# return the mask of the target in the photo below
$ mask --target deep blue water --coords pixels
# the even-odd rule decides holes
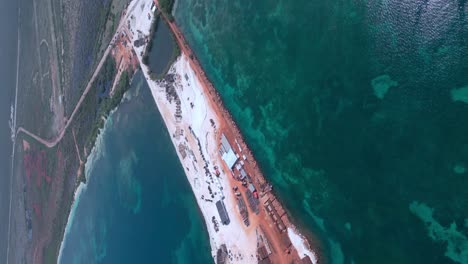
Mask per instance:
[[[87,184],[72,211],[74,216],[65,239],[65,244],[62,254],[61,263],[212,263],[208,238],[204,222],[174,149],[165,126],[155,105],[142,73],[138,72],[135,76],[130,92],[132,99],[127,98],[109,118],[106,124],[102,140],[97,143],[98,150],[93,165],[87,164]]]

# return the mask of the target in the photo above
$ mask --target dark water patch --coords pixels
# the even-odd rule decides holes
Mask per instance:
[[[75,215],[66,238],[61,260],[62,263],[151,263],[155,261],[159,263],[212,263],[207,233],[195,200],[171,142],[162,119],[157,110],[143,76],[140,71],[134,78],[130,92],[132,100],[126,100],[119,106],[118,110],[109,117],[102,140],[97,146],[100,150],[88,176],[88,183],[74,211]]]
[[[176,44],[169,27],[163,19],[159,19],[156,31],[152,40],[152,48],[148,55],[149,57],[149,67],[152,72],[159,76],[167,71],[173,58],[176,51]]]

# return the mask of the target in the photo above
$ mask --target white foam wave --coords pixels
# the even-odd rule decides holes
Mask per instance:
[[[15,109],[13,104],[12,103],[10,110],[10,114],[9,125],[11,133],[11,140],[13,144],[15,142],[16,130],[14,117],[15,115]]]
[[[316,254],[310,248],[310,247],[305,239],[296,230],[290,227],[288,227],[287,232],[288,230],[288,235],[294,247],[297,251],[299,256],[301,259],[307,256],[309,256],[309,257],[312,262],[312,263],[316,264],[318,263],[318,259]]]

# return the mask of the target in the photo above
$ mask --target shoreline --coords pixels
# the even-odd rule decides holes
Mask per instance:
[[[221,108],[226,112],[223,113],[228,115],[223,117],[229,120],[236,131],[237,136],[239,137],[245,146],[250,155],[253,157],[252,152],[239,128],[233,118],[229,110],[226,108],[221,96],[214,86],[212,81],[208,77],[205,73],[195,53],[191,49],[188,43],[185,39],[182,33],[178,28],[174,19],[174,22],[169,22],[171,29],[173,24],[178,31],[173,34],[180,39],[177,40],[184,44],[185,48],[188,49],[191,60],[195,65],[195,68],[199,68],[201,72],[201,76],[204,80],[203,81],[208,83],[208,87],[216,96]],[[305,243],[305,249],[308,249],[313,256],[313,262],[314,263],[319,263],[322,258],[321,252],[317,252],[317,249],[313,250],[312,242],[320,243],[319,242],[309,229],[308,232],[299,232],[303,227],[295,222],[289,215],[289,211],[286,207],[285,209],[288,213],[291,222],[291,226],[294,233],[299,236],[303,243]],[[273,189],[269,192],[271,192],[276,199],[277,195]],[[257,167],[262,177],[264,177],[262,171],[260,167]],[[269,181],[265,179],[266,183]]]
[[[128,23],[124,33],[129,40],[131,49],[136,56],[153,98],[156,107],[161,115],[195,198],[209,237],[212,257],[215,263],[220,263],[220,258],[228,263],[256,263],[267,260],[271,263],[319,263],[321,258],[311,245],[307,236],[300,232],[272,190],[271,186],[265,178],[243,136],[229,112],[225,107],[219,94],[207,77],[175,23],[170,21],[162,14],[164,21],[169,26],[181,53],[169,66],[168,75],[162,80],[152,80],[148,66],[143,63],[143,56],[147,43],[142,46],[135,46],[135,41],[143,39],[149,35],[153,19],[151,9],[156,2],[149,0],[134,0],[129,5],[128,12],[121,23]],[[235,167],[229,167],[219,152],[223,137],[228,138],[236,153],[239,167],[241,163],[252,179],[250,183],[256,190],[257,211],[252,207],[247,188],[240,187],[249,202],[248,212],[250,223],[246,224],[240,212],[239,200],[243,200],[244,194],[239,197],[231,190],[241,184],[235,177]],[[88,184],[79,182],[74,192],[70,210],[57,257],[59,264],[81,195]],[[84,167],[86,181],[90,177],[89,173],[99,156],[99,151],[109,119],[106,119],[97,139],[86,160]],[[223,207],[228,220],[222,218]],[[140,8],[132,8],[139,4]],[[110,116],[118,106],[111,111]]]
[[[232,115],[225,105],[220,93],[217,91],[209,77],[205,73],[200,63],[196,54],[191,49],[182,32],[178,29],[176,21],[168,22],[169,20],[165,18],[165,20],[169,25],[173,26],[177,29],[177,33],[173,32],[173,34],[183,45],[185,49],[188,49],[191,60],[190,62],[196,66],[193,68],[199,68],[201,74],[202,82],[206,82],[208,87],[209,93],[213,92],[216,97],[216,101],[213,100],[213,103],[219,104],[224,111],[223,113],[223,117],[229,120],[232,127],[235,131],[236,134],[241,140],[249,154],[253,157],[253,153],[248,145],[248,144],[240,130]],[[313,255],[311,258],[313,263],[328,263],[322,250],[322,241],[310,230],[305,230],[301,232],[300,230],[305,229],[304,224],[300,221],[295,219],[290,216],[290,211],[288,208],[284,208],[288,215],[292,230],[295,234],[299,236],[302,241]],[[263,175],[263,171],[261,168],[261,164],[255,163],[260,174],[264,179],[265,182],[269,184],[269,182]],[[278,195],[274,189],[269,192],[277,199]],[[182,47],[181,52],[182,54],[184,50]]]
[[[66,240],[69,233],[74,220],[75,215],[77,207],[79,204],[80,198],[84,191],[86,191],[89,181],[91,173],[94,168],[96,162],[102,155],[102,149],[104,142],[104,137],[109,126],[113,125],[111,117],[118,108],[118,106],[109,113],[109,117],[104,121],[104,128],[99,129],[99,133],[94,145],[89,154],[84,165],[84,170],[83,177],[85,177],[85,182],[77,180],[78,186],[76,187],[74,192],[70,210],[63,232],[63,236],[60,245],[57,257],[57,263],[59,264],[61,259],[63,250],[66,244]]]
[[[57,263],[60,263],[61,258],[63,249],[65,246],[67,237],[70,231],[71,226],[74,220],[75,212],[79,202],[81,195],[84,190],[86,190],[86,183],[80,182],[80,183],[76,189],[73,196],[73,203],[72,201],[70,212],[68,216],[66,226],[65,226],[63,238],[60,244],[60,246],[57,258]]]
[[[264,177],[242,135],[239,129],[226,109],[218,93],[203,71],[175,24],[163,16],[177,40],[182,53],[176,61],[171,66],[169,73],[173,77],[174,91],[167,91],[172,81],[153,81],[147,72],[149,68],[142,63],[142,57],[141,48],[133,46],[136,53],[158,109],[162,116],[168,130],[172,136],[171,140],[190,183],[208,230],[213,257],[216,261],[215,250],[219,255],[220,243],[237,249],[241,252],[251,253],[252,248],[239,246],[239,243],[225,237],[225,233],[229,234],[231,230],[227,227],[221,226],[213,228],[210,224],[210,216],[216,217],[216,210],[206,204],[205,194],[202,188],[203,180],[207,180],[209,193],[214,200],[223,201],[231,221],[229,225],[234,225],[239,237],[251,243],[258,239],[251,236],[252,231],[264,232],[267,241],[273,237],[273,247],[283,250],[281,238],[282,234],[276,234],[264,226],[273,224],[279,226],[279,222],[287,227],[283,229],[289,238],[288,256],[291,248],[296,254],[295,260],[304,260],[297,253],[307,254],[310,263],[318,263],[320,255],[311,248],[309,241],[292,222],[283,207],[271,190],[271,186]],[[251,227],[244,227],[240,220],[240,215],[236,215],[235,197],[229,191],[236,183],[229,175],[230,168],[222,162],[218,150],[220,143],[220,138],[224,133],[237,144],[239,151],[247,162],[252,161],[252,168],[245,169],[255,175],[256,182],[251,183],[261,191],[261,196],[258,201],[275,208],[268,213],[274,220],[273,211],[282,210],[281,221],[273,223],[268,220],[264,212],[260,212],[261,217],[253,217],[254,221],[258,221],[256,230]],[[142,9],[129,24],[138,32],[148,34],[151,24],[140,18],[145,12],[145,7],[149,10],[149,5],[142,4]],[[220,166],[222,171],[220,178],[215,178],[218,182],[214,183],[210,169],[211,165],[215,167]],[[286,260],[290,257],[281,255],[282,251],[272,255],[274,260]],[[259,252],[253,252],[249,261],[255,263],[260,260],[254,257]],[[208,117],[214,127],[214,137],[211,133],[213,129],[206,125]],[[199,171],[205,170],[207,178],[200,178]],[[216,185],[220,188],[212,194],[211,184]],[[188,120],[183,114],[192,112]],[[188,106],[189,98],[194,98],[192,103]],[[174,96],[175,105],[169,97]],[[193,154],[197,149],[197,142],[199,153]],[[188,161],[186,152],[190,153]],[[216,130],[219,123],[220,131]],[[137,41],[135,35],[132,40]],[[198,137],[204,135],[205,139]],[[205,160],[206,155],[210,160]],[[265,186],[270,189],[265,191]],[[204,105],[199,108],[200,103]],[[205,162],[200,164],[201,160]]]
[[[289,219],[291,224],[288,228],[288,233],[290,229],[296,240],[293,244],[295,247],[297,243],[297,245],[301,247],[302,252],[308,251],[312,261],[312,263],[321,263],[322,258],[322,254],[311,246],[316,244],[310,242],[313,241],[319,243],[310,231],[306,232],[301,232],[302,226],[297,223],[289,214],[289,211],[286,207],[285,209],[288,213]],[[252,151],[246,142],[243,135],[240,131],[230,112],[225,108],[224,103],[219,93],[206,75],[202,75],[209,83],[211,87],[209,88],[213,89],[216,95],[219,99],[218,103],[222,105],[222,108],[224,108],[229,120],[239,138],[241,138],[242,144],[244,144],[246,149],[250,154],[253,157]],[[191,61],[197,61],[194,63],[199,64],[196,56],[193,52],[190,56],[193,57]],[[273,188],[270,192],[277,200],[278,196]],[[259,164],[257,162],[258,169],[263,178],[264,177],[261,169]],[[303,245],[299,245],[299,242],[304,244]],[[265,182],[269,183],[268,182],[265,177]],[[297,241],[298,238],[302,241]],[[290,237],[293,236],[288,234]],[[199,67],[201,68],[201,64]]]

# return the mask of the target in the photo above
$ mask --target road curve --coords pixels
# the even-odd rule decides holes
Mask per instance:
[[[22,127],[17,128],[16,137],[19,133],[23,133],[33,138],[37,141],[49,148],[53,148],[60,142],[69,126],[72,122],[81,105],[92,86],[94,81],[96,78],[108,55],[112,47],[112,44],[110,44],[105,51],[96,69],[88,83],[69,119],[65,121],[65,125],[59,132],[56,136],[51,139],[44,139]]]
[[[87,85],[85,89],[73,111],[71,115],[65,122],[65,126],[61,129],[57,135],[50,139],[45,139],[22,127],[19,127],[16,131],[16,136],[21,133],[23,133],[31,137],[48,148],[52,148],[56,146],[60,142],[68,128],[72,122],[82,103],[91,89],[92,85],[104,63],[106,59],[114,45],[114,41],[125,25],[125,20],[126,22],[130,12],[127,12],[124,18],[120,22],[116,31],[110,43],[104,53],[100,61]],[[134,2],[140,2],[138,0]],[[14,111],[17,111],[16,107]]]

